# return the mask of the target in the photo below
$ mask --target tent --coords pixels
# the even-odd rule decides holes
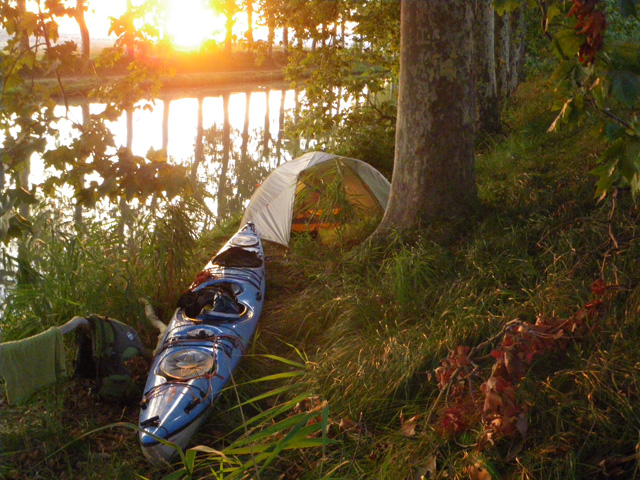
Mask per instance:
[[[253,195],[245,212],[242,223],[253,222],[261,238],[288,246],[291,233],[305,231],[320,232],[325,229],[331,229],[356,218],[364,218],[383,214],[387,204],[391,184],[379,171],[362,161],[321,152],[311,152],[280,166],[270,173]]]

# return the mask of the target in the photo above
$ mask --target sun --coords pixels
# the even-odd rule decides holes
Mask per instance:
[[[167,14],[165,26],[166,32],[174,46],[178,48],[192,50],[199,48],[206,40],[217,37],[221,31],[224,31],[224,18],[218,15],[211,9],[206,7],[203,0],[166,0],[167,4]]]

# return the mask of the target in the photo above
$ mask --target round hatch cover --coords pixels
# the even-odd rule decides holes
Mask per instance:
[[[186,334],[187,338],[196,339],[205,339],[210,338],[216,335],[216,330],[206,327],[199,327],[188,330]]]
[[[213,356],[207,352],[199,349],[188,348],[177,351],[168,355],[161,361],[160,370],[164,376],[174,378],[178,380],[185,380],[210,373],[214,364]]]
[[[238,234],[232,238],[231,243],[232,244],[237,246],[246,247],[257,245],[257,238],[252,235],[242,234]]]

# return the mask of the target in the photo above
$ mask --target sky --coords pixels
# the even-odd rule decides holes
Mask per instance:
[[[109,16],[118,17],[126,10],[126,0],[87,0],[88,9],[85,15],[86,22],[92,37],[107,37],[109,32],[110,24]],[[79,34],[79,29],[75,20],[70,18],[63,18],[59,20],[60,33],[72,35]]]
[[[206,0],[164,0],[167,5],[168,14],[165,28],[166,32],[178,46],[193,47],[197,46],[209,37],[219,41],[223,41],[225,33],[225,18],[206,7]],[[118,17],[126,11],[126,0],[87,0],[88,9],[85,18],[92,38],[103,38],[108,36],[110,25],[109,17]],[[74,19],[64,18],[59,21],[60,33],[64,35],[79,35],[79,28]],[[236,16],[234,32],[238,37],[242,36],[247,28],[246,16],[241,13]],[[254,37],[261,38],[261,28],[254,25]],[[37,9],[35,0],[31,8]]]

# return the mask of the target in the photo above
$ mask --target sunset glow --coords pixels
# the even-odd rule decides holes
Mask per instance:
[[[166,26],[166,32],[174,46],[185,49],[198,49],[207,39],[216,38],[219,33],[224,30],[224,17],[217,15],[209,8],[205,7],[202,0],[167,0],[168,4]]]

